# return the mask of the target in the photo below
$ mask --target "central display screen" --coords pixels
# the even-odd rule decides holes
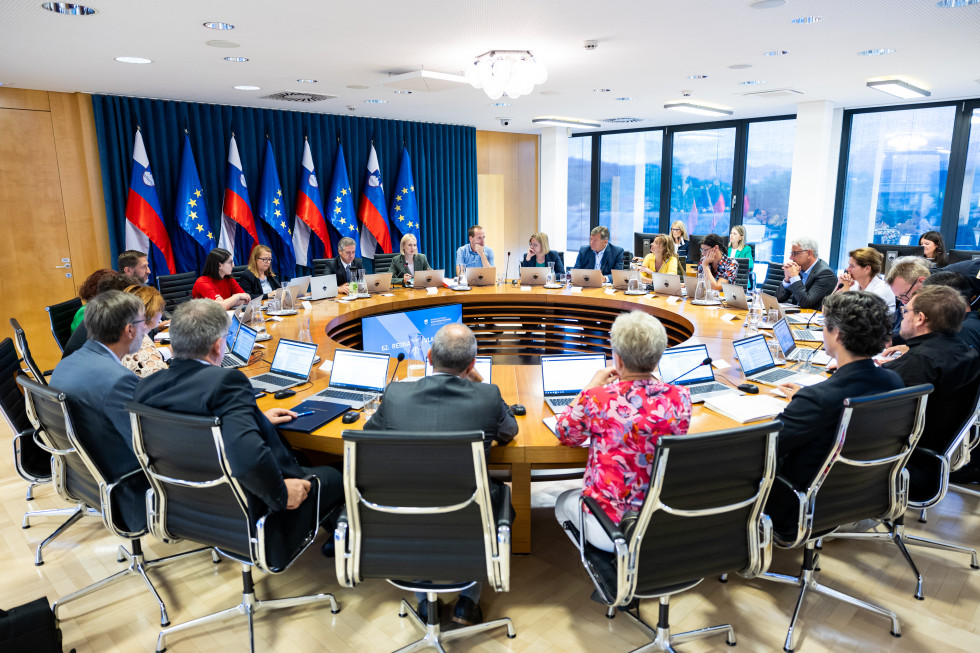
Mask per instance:
[[[363,350],[386,353],[396,358],[399,352],[404,352],[408,358],[411,334],[421,334],[424,350],[428,351],[428,345],[438,330],[448,323],[462,323],[462,305],[457,303],[448,305],[362,318],[361,323],[362,328]]]

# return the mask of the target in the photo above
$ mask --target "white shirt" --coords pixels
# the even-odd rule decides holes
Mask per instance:
[[[895,311],[895,305],[896,297],[888,284],[881,277],[876,275],[870,282],[865,290],[879,296],[886,304],[888,308],[888,312],[889,316],[893,316]],[[849,290],[860,290],[859,284],[854,283]]]
[[[608,245],[602,249],[604,250],[595,253],[595,265],[594,270],[601,270],[601,265],[604,254],[608,247]]]

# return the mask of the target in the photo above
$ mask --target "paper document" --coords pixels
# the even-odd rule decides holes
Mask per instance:
[[[710,398],[705,401],[704,406],[711,410],[740,423],[744,423],[768,419],[779,415],[788,403],[771,396],[763,395],[747,395],[721,394]]]

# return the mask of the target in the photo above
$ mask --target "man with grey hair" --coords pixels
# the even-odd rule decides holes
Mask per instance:
[[[123,406],[133,398],[139,377],[121,364],[122,357],[139,351],[146,329],[143,302],[134,295],[115,290],[108,290],[95,296],[87,304],[83,322],[88,339],[79,349],[59,362],[51,378],[51,386],[66,394],[77,436],[105,476],[113,481],[140,467],[132,446],[130,419]],[[126,501],[123,516],[128,525],[137,530],[145,526],[145,507],[139,502]]]
[[[579,249],[575,262],[572,267],[576,269],[589,269],[600,270],[608,282],[611,278],[611,269],[623,269],[624,249],[609,243],[610,235],[609,229],[601,225],[593,228],[590,233],[590,244]]]
[[[380,407],[364,426],[365,431],[406,430],[429,432],[446,432],[482,429],[487,452],[495,439],[502,444],[510,442],[518,432],[517,422],[503,399],[497,386],[484,383],[474,369],[477,350],[476,340],[471,330],[463,324],[453,323],[442,327],[433,338],[428,356],[434,373],[415,382],[391,383],[386,389]],[[478,604],[481,588],[480,582],[461,592],[454,610],[453,622],[466,625],[482,622],[482,613]],[[430,608],[424,594],[418,594],[419,610],[424,622]]]
[[[819,310],[825,297],[833,292],[837,283],[836,275],[823,260],[819,259],[817,242],[813,238],[805,237],[792,240],[789,255],[791,260],[783,265],[784,279],[781,286],[777,290],[776,297],[779,302],[789,302],[803,308]]]
[[[324,274],[335,274],[339,293],[348,292],[352,271],[363,270],[363,263],[361,258],[356,258],[356,243],[351,237],[343,237],[338,241],[337,246],[338,253],[336,257],[328,260]]]
[[[322,518],[342,502],[342,478],[339,471],[331,467],[302,467],[276,430],[274,425],[287,423],[296,417],[296,413],[282,408],[271,408],[263,413],[258,407],[248,378],[238,369],[220,367],[225,353],[229,317],[219,303],[205,299],[197,299],[178,305],[169,328],[174,357],[170,367],[142,380],[135,392],[135,400],[148,406],[168,411],[221,418],[222,435],[232,473],[246,489],[273,511],[296,509],[307,498],[311,485],[305,478],[315,474],[320,480],[320,514]]]
[[[925,259],[917,256],[906,256],[898,258],[894,261],[886,277],[886,281],[898,301],[904,306],[908,304],[922,286],[925,280],[931,275],[931,271]],[[905,342],[901,332],[901,326],[903,319],[904,311],[895,311],[895,319],[892,335],[892,346],[901,346]]]

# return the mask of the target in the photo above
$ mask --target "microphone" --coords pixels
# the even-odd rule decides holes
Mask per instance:
[[[673,383],[689,374],[695,370],[703,366],[712,364],[712,360],[710,356],[699,363],[690,369],[679,375],[666,383]]]
[[[504,274],[504,281],[506,282],[506,278],[509,273],[509,263],[511,255],[511,251],[507,251],[507,259]]]
[[[405,358],[404,352],[400,352],[397,357],[396,365],[389,380],[389,385],[394,379],[398,368],[400,364]]]

